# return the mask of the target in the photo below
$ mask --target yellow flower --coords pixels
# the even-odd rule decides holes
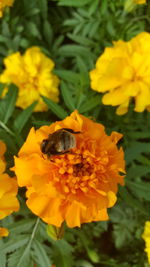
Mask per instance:
[[[6,165],[6,164],[4,160],[4,155],[6,148],[5,144],[1,141],[0,142],[0,219],[2,219],[9,215],[14,211],[18,211],[19,207],[19,203],[16,197],[17,192],[18,188],[17,182],[15,178],[10,178],[8,174],[4,173]],[[0,228],[0,236],[7,236],[8,234],[8,230],[4,228]]]
[[[4,59],[4,64],[6,68],[3,72],[0,77],[0,81],[7,84],[14,83],[18,87],[19,91],[18,100],[17,98],[16,106],[20,107],[24,109],[25,108],[38,99],[38,103],[36,106],[34,111],[44,111],[48,109],[46,105],[41,98],[40,95],[43,95],[51,99],[56,102],[58,102],[59,89],[58,91],[59,80],[57,76],[52,73],[54,67],[54,63],[51,59],[44,55],[38,47],[32,47],[26,50],[25,55],[22,55],[18,52],[12,54]]]
[[[0,237],[4,237],[8,236],[9,233],[8,229],[0,227]]]
[[[124,5],[124,10],[128,12],[131,12],[134,8],[136,5],[146,4],[146,0],[126,0],[125,4]]]
[[[146,2],[146,0],[134,0],[134,3],[137,4],[145,4]]]
[[[103,96],[102,100],[103,104],[107,105],[118,106],[116,113],[119,115],[125,114],[128,110],[128,105],[132,98],[134,99],[135,105],[134,111],[139,112],[143,112],[145,109],[150,110],[150,34],[146,32],[142,32],[128,42],[121,41],[114,42],[114,46],[105,49],[104,53],[99,57],[96,63],[96,68],[90,72],[91,84],[92,89],[103,93],[109,91]]]
[[[6,6],[7,7],[8,6],[9,7],[13,5],[14,0],[0,0],[0,16],[1,18],[3,16],[3,12]]]
[[[17,177],[19,186],[25,186],[27,189],[27,205],[32,212],[41,218],[48,224],[52,224],[58,227],[65,221],[69,227],[79,226],[83,223],[106,220],[108,219],[107,208],[111,207],[116,203],[117,184],[124,185],[124,178],[119,172],[125,173],[125,169],[124,154],[122,148],[118,149],[116,144],[123,135],[116,132],[112,132],[111,136],[107,136],[104,130],[104,126],[100,124],[96,123],[74,111],[72,114],[62,121],[59,121],[49,126],[44,126],[37,130],[31,129],[26,141],[19,152],[18,157],[15,157],[15,165],[14,170]],[[76,139],[76,147],[68,153],[48,157],[42,153],[40,146],[43,141],[48,138],[49,135],[63,128],[69,128],[76,132],[81,132],[75,135]],[[53,149],[57,149],[53,143]]]
[[[142,237],[145,241],[146,245],[145,252],[147,253],[148,259],[149,264],[150,262],[150,221],[146,221],[143,235],[142,236]]]

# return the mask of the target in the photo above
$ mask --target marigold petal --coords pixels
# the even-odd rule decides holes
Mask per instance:
[[[44,221],[49,224],[52,224],[58,227],[60,227],[62,223],[64,220],[62,216],[60,206],[61,208],[62,200],[58,198],[47,198],[47,196],[44,196],[34,193],[32,194],[31,194],[29,199],[27,201],[27,206],[31,209],[33,213],[40,217],[42,217],[43,221]],[[38,206],[37,204],[38,202]]]
[[[127,113],[129,104],[130,98],[128,99],[117,108],[116,113],[118,115],[123,115]]]
[[[141,82],[140,87],[141,85],[141,90],[139,94],[135,97],[135,108],[134,110],[138,112],[143,112],[147,105],[148,107],[150,104],[150,89],[147,85],[143,83],[143,85]]]

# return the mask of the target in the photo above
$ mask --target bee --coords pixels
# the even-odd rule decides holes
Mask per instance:
[[[60,129],[51,134],[49,134],[48,138],[43,140],[41,144],[41,152],[49,157],[55,155],[60,155],[68,153],[74,148],[76,147],[76,139],[74,135],[74,134],[78,134],[80,133],[79,131],[75,132],[75,131],[69,128],[63,128],[61,129]]]

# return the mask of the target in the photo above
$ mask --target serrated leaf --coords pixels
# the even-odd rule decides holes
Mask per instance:
[[[21,112],[15,120],[14,123],[14,125],[15,131],[16,129],[18,133],[20,133],[28,120],[31,115],[33,111],[35,106],[36,106],[37,102],[37,101],[31,104],[31,105]]]
[[[127,164],[138,158],[141,154],[142,153],[147,153],[145,152],[149,153],[150,149],[150,143],[139,142],[136,142],[132,143],[132,146],[126,149],[125,154],[125,159]]]
[[[21,247],[21,248],[16,250],[16,251],[9,255],[8,262],[8,267],[16,267],[19,261],[19,260],[21,257],[25,249],[25,246]],[[26,262],[21,266],[24,267],[26,263],[26,267],[27,266],[33,267],[32,266],[30,262],[29,264],[31,265],[27,265],[28,263],[28,262]]]
[[[0,248],[0,252],[3,253],[9,253],[25,245],[25,243],[26,245],[29,239],[29,236],[28,238],[26,234],[25,236],[22,236],[18,238],[20,239],[15,239],[11,240],[6,243],[3,244]]]
[[[51,265],[50,257],[47,254],[44,248],[43,244],[42,244],[37,240],[35,240],[33,244],[33,248],[36,256],[37,262],[41,267],[50,267]]]
[[[19,220],[16,224],[16,222],[10,225],[9,224],[9,228],[10,234],[17,234],[25,232],[31,230],[29,229],[33,229],[32,228],[35,223],[35,220],[31,219],[25,219],[20,221]]]
[[[81,45],[92,46],[96,44],[88,38],[78,35],[69,33],[66,35],[72,40],[80,44]]]
[[[98,105],[100,105],[101,101],[101,97],[99,96],[95,96],[97,97],[92,97],[92,98],[88,100],[84,103],[78,108],[80,113],[83,113],[88,111],[94,108]]]
[[[68,86],[63,82],[61,84],[61,90],[62,96],[66,105],[71,112],[75,110],[75,104],[72,96],[69,90],[70,89],[66,87]]]
[[[127,185],[133,193],[141,199],[143,199],[149,201],[150,201],[150,183],[148,182],[139,182],[127,181]]]
[[[129,233],[129,229],[127,227],[126,228],[124,224],[114,224],[114,228],[113,233],[115,237],[115,242],[116,248],[120,248],[127,243],[127,241],[132,239],[132,235],[130,231]]]
[[[43,100],[47,105],[50,110],[54,113],[61,119],[63,119],[68,116],[67,112],[59,105],[54,102],[46,97],[45,96],[41,96]]]
[[[146,212],[144,209],[144,208],[140,201],[136,198],[136,199],[128,192],[126,188],[122,187],[120,187],[119,190],[120,195],[123,200],[130,206],[131,206],[136,209],[142,210]]]
[[[127,177],[130,179],[134,179],[134,178],[143,176],[149,173],[150,173],[150,166],[144,165],[133,165],[135,166],[131,166],[128,170],[127,173]]]

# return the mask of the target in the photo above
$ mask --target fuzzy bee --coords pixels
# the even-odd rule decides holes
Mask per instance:
[[[70,150],[76,147],[76,139],[74,135],[74,134],[78,134],[80,133],[79,131],[75,132],[75,131],[69,128],[63,128],[61,129],[60,129],[51,134],[49,134],[48,138],[43,140],[41,144],[41,152],[49,157],[53,156],[54,155],[60,155],[65,154],[70,152]]]

